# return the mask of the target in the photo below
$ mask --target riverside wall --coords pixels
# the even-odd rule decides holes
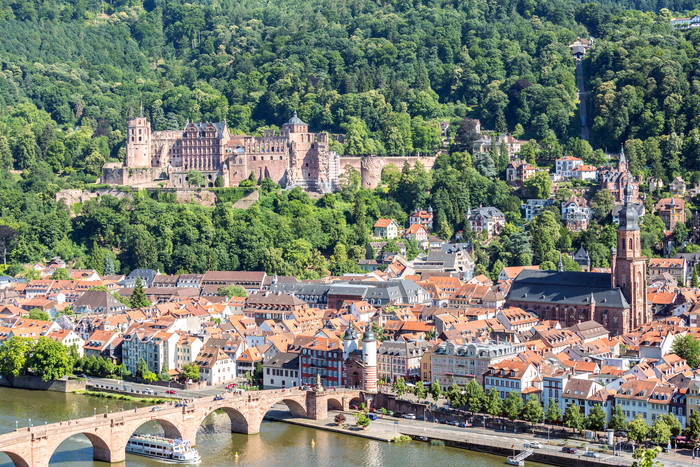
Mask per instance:
[[[65,379],[47,381],[43,381],[40,377],[34,376],[22,376],[13,378],[0,377],[0,386],[23,389],[38,390],[43,390],[68,393],[80,390],[86,389],[86,381],[82,381]]]

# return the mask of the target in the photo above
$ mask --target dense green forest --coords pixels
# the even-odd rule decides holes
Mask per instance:
[[[530,161],[545,165],[565,153],[601,160],[580,138],[573,60],[567,44],[579,37],[596,36],[596,43],[585,63],[593,110],[592,148],[617,150],[623,143],[635,173],[645,172],[664,178],[700,169],[700,77],[700,31],[673,31],[668,8],[683,12],[693,6],[681,1],[584,3],[571,0],[454,1],[284,0],[215,0],[194,2],[77,0],[40,2],[0,0],[0,223],[19,231],[17,238],[8,238],[10,271],[16,272],[22,263],[57,254],[101,270],[108,253],[122,270],[149,265],[169,272],[217,269],[263,269],[281,274],[319,275],[325,267],[334,272],[351,271],[355,260],[365,256],[370,225],[380,214],[404,221],[412,208],[434,206],[440,235],[446,238],[464,227],[464,214],[469,206],[495,204],[507,214],[510,223],[504,238],[476,251],[482,268],[489,270],[503,264],[553,261],[555,249],[567,250],[582,243],[594,251],[596,265],[606,265],[606,244],[614,242],[598,229],[575,236],[557,227],[556,209],[523,232],[518,199],[498,177],[506,167],[500,152],[471,159],[464,119],[479,118],[484,128],[535,140],[524,149]],[[438,121],[450,122],[451,155],[441,156],[432,175],[417,167],[386,173],[383,186],[374,191],[360,190],[351,176],[342,192],[316,201],[297,191],[277,194],[267,182],[260,203],[244,213],[223,202],[214,209],[166,202],[157,194],[136,193],[134,201],[106,197],[68,208],[54,201],[58,189],[83,188],[96,181],[105,161],[122,160],[126,119],[143,111],[157,130],[183,128],[186,121],[226,121],[233,131],[256,134],[288,119],[294,110],[316,130],[355,136],[333,148],[347,154],[407,155],[433,153],[440,143]],[[661,234],[650,220],[644,248],[657,246]],[[650,11],[627,11],[628,6]]]

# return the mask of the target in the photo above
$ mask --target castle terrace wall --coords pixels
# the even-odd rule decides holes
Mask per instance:
[[[346,167],[349,166],[359,171],[361,175],[362,187],[368,189],[375,188],[380,184],[382,171],[386,166],[393,165],[402,170],[405,163],[408,162],[411,166],[415,165],[416,161],[420,161],[428,172],[432,169],[435,163],[436,156],[424,157],[413,156],[405,157],[388,157],[366,156],[344,156],[340,158],[340,169],[341,173],[345,173]]]

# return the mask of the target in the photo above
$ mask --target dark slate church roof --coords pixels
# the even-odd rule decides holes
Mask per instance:
[[[590,305],[592,295],[597,307],[626,308],[630,307],[619,288],[611,288],[611,273],[563,272],[524,269],[512,283],[507,299],[509,301],[522,301],[547,304],[576,305]]]

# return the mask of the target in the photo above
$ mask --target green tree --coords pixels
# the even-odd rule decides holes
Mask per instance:
[[[481,385],[477,383],[475,379],[471,379],[465,388],[464,400],[466,404],[471,412],[479,412],[482,408],[486,399],[484,391]]]
[[[538,398],[534,395],[530,395],[522,410],[522,418],[533,425],[541,422],[544,418],[544,413],[541,405]]]
[[[143,378],[146,373],[150,371],[143,357],[141,357],[137,365],[136,377],[137,376]]]
[[[696,270],[694,268],[693,271],[691,279],[691,287],[696,288],[700,287],[699,286],[698,275]]]
[[[460,387],[455,383],[453,383],[446,392],[446,396],[450,403],[451,407],[455,408],[459,408],[463,405],[462,400],[462,391]]]
[[[546,420],[551,424],[560,422],[562,417],[561,410],[558,403],[556,402],[554,398],[550,398],[546,414]]]
[[[51,321],[51,319],[50,315],[39,308],[34,308],[30,310],[28,315],[29,319],[39,320],[44,321]]]
[[[429,391],[433,399],[433,400],[437,401],[442,393],[441,387],[440,386],[437,380],[435,380],[431,385],[429,389]]]
[[[382,342],[386,340],[385,330],[378,324],[374,322],[371,325],[371,329],[374,334],[379,342]]]
[[[105,254],[104,267],[104,275],[113,275],[117,272],[115,272],[115,268],[114,261],[111,254],[109,252]]]
[[[28,366],[34,374],[41,377],[43,381],[57,380],[70,373],[73,367],[73,361],[70,354],[70,350],[67,346],[46,337],[42,336],[36,342],[32,348],[31,353],[27,360]]]
[[[627,424],[625,415],[621,405],[617,404],[614,408],[612,412],[610,421],[609,428],[615,431],[620,431],[625,429]]]
[[[654,420],[649,432],[651,439],[655,441],[658,445],[667,445],[669,442],[672,434],[671,429],[666,422],[665,417],[659,416]]]
[[[676,418],[674,414],[670,413],[664,416],[664,420],[669,428],[672,436],[677,436],[681,434],[682,428],[680,421]]]
[[[262,384],[263,378],[263,367],[261,362],[256,362],[253,374],[253,378],[255,382],[259,383],[257,384]]]
[[[612,211],[614,209],[615,203],[614,197],[611,191],[607,189],[603,189],[598,191],[593,198],[591,202],[591,206],[593,209],[597,219],[603,219],[607,217]]]
[[[636,450],[633,456],[635,460],[632,465],[632,467],[661,467],[664,465],[662,463],[654,460],[661,449],[658,447],[654,447],[649,449],[640,448]]]
[[[158,378],[162,381],[170,381],[170,376],[168,366],[166,361],[164,361],[160,372],[158,376]]]
[[[686,431],[689,436],[694,439],[698,439],[700,436],[700,411],[697,410],[692,412],[687,421],[686,426]]]
[[[12,336],[4,342],[0,349],[0,374],[5,377],[17,377],[26,372],[27,366],[27,358],[34,342],[27,338]]]
[[[193,169],[188,172],[186,176],[186,180],[191,186],[200,187],[204,186],[205,182],[203,174],[198,170]]]
[[[140,277],[137,277],[136,282],[131,298],[131,308],[143,308],[148,307],[152,304],[148,300],[146,296],[142,282]]]
[[[575,432],[579,432],[583,429],[585,424],[585,420],[584,416],[580,411],[578,404],[569,404],[564,414],[563,419],[563,424],[565,427],[570,428]]]
[[[700,343],[690,334],[686,334],[688,335],[676,337],[672,345],[672,352],[682,358],[686,360],[689,366],[694,369],[700,365]]]
[[[156,382],[159,378],[157,374],[153,372],[149,371],[147,371],[147,372],[143,374],[141,378],[145,383],[150,384]]]
[[[419,381],[415,384],[414,393],[418,399],[423,399],[427,398],[428,391],[425,387],[424,383],[421,381]]]
[[[600,404],[595,404],[591,409],[586,419],[586,428],[595,432],[601,431],[605,430],[607,423],[607,415]]]
[[[504,405],[504,407],[506,414],[511,421],[513,421],[519,418],[522,412],[524,404],[520,393],[515,391],[511,391],[506,398]]]
[[[356,425],[363,428],[368,427],[370,424],[370,420],[365,414],[363,411],[360,411],[355,414],[356,421]]]
[[[230,298],[235,297],[247,297],[248,295],[246,290],[242,286],[238,285],[231,285],[226,287],[220,286],[217,291],[217,296],[222,296]]]
[[[59,268],[54,271],[50,278],[53,280],[69,280],[70,276],[68,270],[65,268]]]
[[[394,383],[392,385],[392,390],[400,397],[404,394],[406,393],[406,385],[405,381],[403,377],[398,377]]]
[[[634,420],[630,421],[628,424],[628,438],[633,441],[639,444],[643,443],[647,438],[649,428],[642,416],[638,413]]]
[[[498,416],[499,418],[503,412],[503,402],[500,397],[497,390],[493,387],[489,390],[488,398],[486,404],[486,412],[490,415],[494,417]]]
[[[538,199],[549,199],[551,191],[551,180],[548,173],[543,171],[537,171],[535,175],[526,180],[524,184],[531,196]]]

